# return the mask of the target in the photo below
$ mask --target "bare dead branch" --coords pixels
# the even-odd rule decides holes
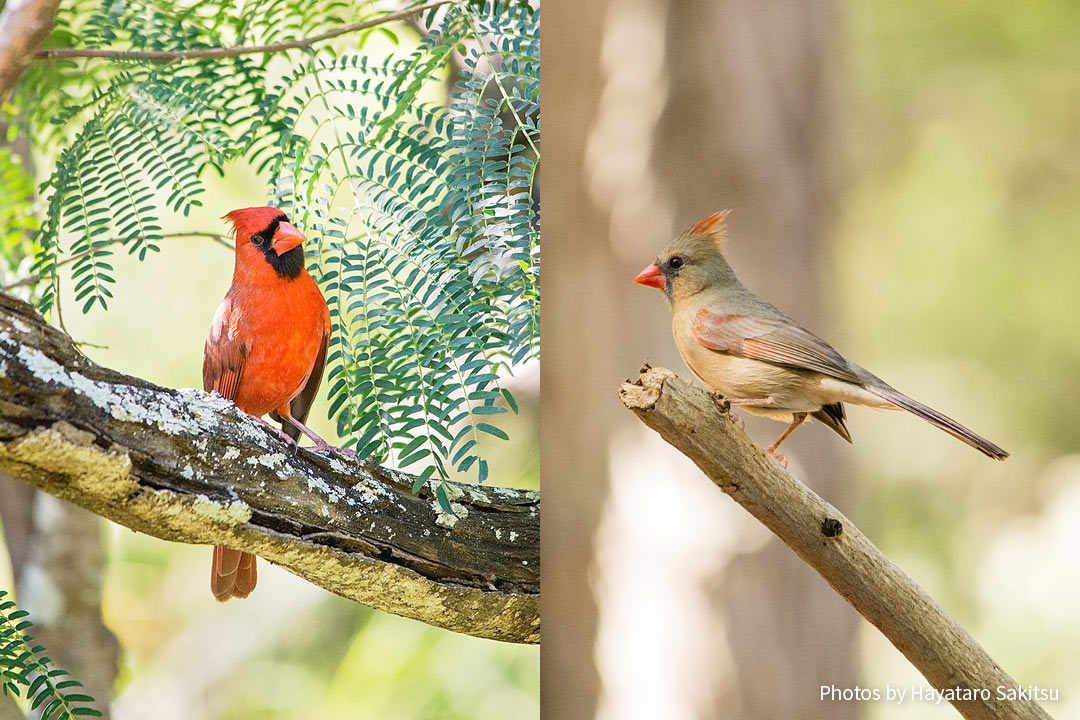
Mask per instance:
[[[1050,717],[1033,701],[999,699],[998,686],[1014,690],[1018,685],[953,618],[887,557],[841,513],[792,476],[730,420],[718,401],[706,392],[683,381],[669,370],[645,367],[636,383],[624,382],[619,392],[622,403],[669,443],[692,459],[716,485],[752,514],[809,564],[847,601],[890,640],[938,691],[975,699],[950,701],[968,719],[1044,719]]]
[[[415,496],[410,490],[413,477],[372,464],[358,465],[343,457],[319,455],[303,449],[296,453],[221,397],[192,389],[165,389],[93,364],[78,353],[68,336],[49,325],[27,304],[0,292],[0,471],[130,528],[170,541],[224,545],[253,552],[335,593],[376,608],[463,633],[510,642],[539,642],[539,492],[451,483],[451,514],[444,512],[428,487]]]

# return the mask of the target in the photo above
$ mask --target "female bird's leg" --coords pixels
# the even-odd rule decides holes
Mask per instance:
[[[782,455],[778,454],[776,451],[784,440],[794,432],[805,420],[807,416],[806,412],[793,413],[793,421],[773,445],[767,448],[767,452],[779,460],[784,467],[787,466],[786,458]]]
[[[315,443],[314,451],[321,452],[329,451],[338,453],[359,462],[358,457],[354,451],[350,449],[342,448],[331,445],[302,423],[288,414],[282,413],[280,408],[278,412],[284,421],[291,424]]]

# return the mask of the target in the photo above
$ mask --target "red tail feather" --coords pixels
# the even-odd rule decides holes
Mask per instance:
[[[218,546],[214,548],[211,582],[211,589],[216,599],[223,602],[235,597],[246,598],[253,590],[257,581],[256,557],[252,554]]]

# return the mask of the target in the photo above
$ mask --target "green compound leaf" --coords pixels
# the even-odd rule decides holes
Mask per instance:
[[[119,288],[110,256],[121,251],[151,261],[184,215],[210,202],[203,183],[209,174],[229,175],[238,159],[255,167],[271,189],[267,203],[281,208],[308,237],[308,268],[325,293],[333,324],[325,386],[336,428],[359,455],[421,472],[417,487],[436,477],[442,490],[452,471],[487,479],[487,464],[479,461],[480,433],[508,438],[494,423],[518,405],[501,380],[539,353],[539,213],[536,178],[539,159],[539,12],[522,3],[456,2],[413,18],[424,30],[420,41],[397,24],[282,53],[152,64],[138,52],[271,43],[313,35],[374,16],[369,5],[332,1],[269,0],[254,13],[238,13],[230,2],[202,2],[190,7],[160,0],[135,3],[78,0],[59,19],[47,45],[130,49],[129,57],[32,64],[14,99],[17,117],[56,146],[56,167],[41,188],[46,209],[42,222],[19,230],[25,247],[6,251],[8,259],[32,254],[36,302],[46,312],[57,304],[63,262],[70,268],[70,291],[84,312],[106,310]],[[368,37],[392,40],[392,54],[381,58],[364,49]],[[34,199],[26,187],[23,207]]]

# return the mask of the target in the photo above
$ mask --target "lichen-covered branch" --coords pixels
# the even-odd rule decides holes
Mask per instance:
[[[669,443],[692,459],[716,485],[751,513],[821,575],[854,608],[881,631],[966,719],[1031,719],[1050,717],[1034,702],[1017,693],[1018,685],[953,618],[862,534],[847,518],[792,476],[730,420],[719,399],[683,381],[666,369],[645,367],[636,383],[625,382],[619,390],[623,404]]]
[[[451,483],[453,514],[444,512],[428,488],[415,495],[409,492],[413,477],[381,467],[289,448],[223,398],[193,389],[165,389],[93,364],[78,353],[68,336],[49,325],[27,304],[0,292],[0,471],[130,528],[170,541],[224,545],[253,552],[335,593],[382,610],[455,631],[508,642],[539,642],[539,492]]]

